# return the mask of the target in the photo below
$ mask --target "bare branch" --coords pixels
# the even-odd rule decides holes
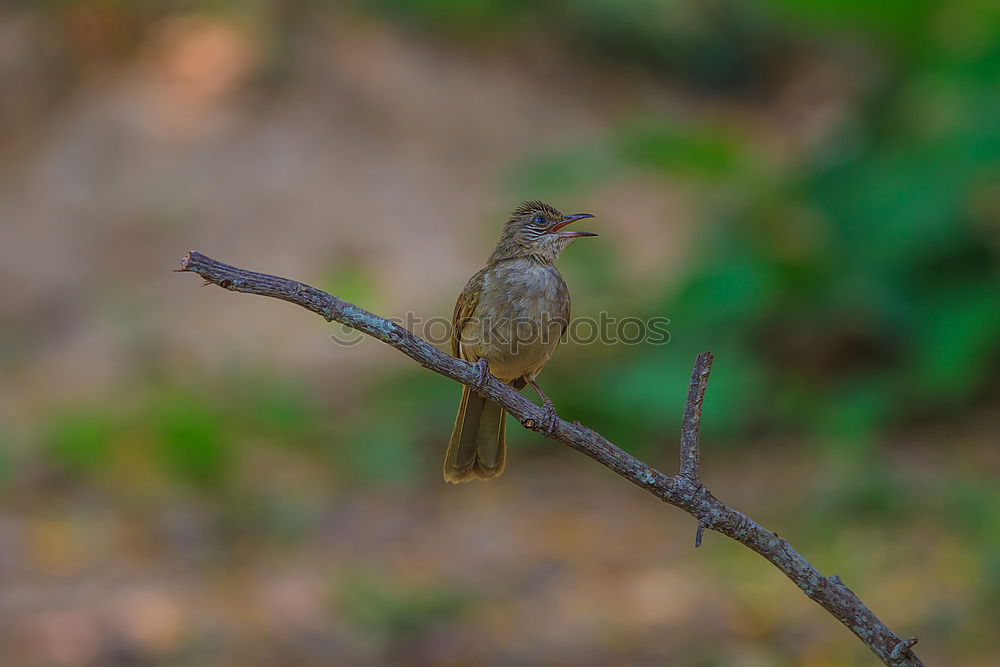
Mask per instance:
[[[700,456],[699,451],[700,429],[703,401],[712,364],[713,356],[711,352],[705,352],[698,355],[694,365],[688,390],[682,426],[682,433],[680,447],[680,474],[695,483],[700,483]]]
[[[662,500],[693,515],[702,527],[719,532],[747,546],[778,568],[808,596],[845,625],[884,663],[896,667],[922,667],[922,663],[910,650],[917,639],[901,640],[835,576],[826,578],[783,539],[720,501],[698,482],[698,459],[697,448],[701,405],[712,357],[707,353],[696,362],[686,406],[682,445],[689,452],[682,460],[682,473],[672,478],[622,450],[591,429],[559,419],[547,437],[563,443],[584,454]],[[247,271],[218,262],[196,251],[185,256],[178,270],[194,272],[206,280],[229,290],[283,299],[369,335],[397,349],[434,372],[470,386],[476,386],[480,376],[476,365],[451,357],[396,324],[323,291],[289,279]],[[529,428],[542,433],[546,411],[492,375],[487,375],[480,391]]]

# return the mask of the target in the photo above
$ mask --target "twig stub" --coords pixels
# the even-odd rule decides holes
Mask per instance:
[[[693,367],[685,405],[682,427],[680,450],[680,474],[696,482],[700,480],[700,454],[699,450],[700,430],[703,401],[714,357],[711,352],[703,352],[697,356]]]
[[[919,640],[917,636],[911,636],[910,638],[900,641],[893,649],[890,654],[890,659],[895,660],[903,660],[909,653],[910,655],[912,647],[916,645]]]

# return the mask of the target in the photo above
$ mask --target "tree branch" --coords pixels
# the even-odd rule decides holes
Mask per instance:
[[[836,576],[825,577],[785,540],[714,497],[699,481],[698,445],[702,402],[712,362],[712,353],[703,353],[697,358],[692,375],[682,429],[680,474],[671,478],[619,448],[589,428],[559,419],[548,437],[568,445],[664,501],[693,515],[699,522],[699,536],[704,528],[726,535],[761,555],[791,579],[805,594],[845,625],[884,663],[896,667],[920,667],[923,663],[910,651],[917,638],[901,640]],[[293,280],[231,267],[197,252],[189,252],[176,271],[188,271],[229,290],[283,299],[371,336],[395,348],[430,370],[469,386],[475,386],[479,375],[476,366],[448,355],[398,325],[335,296]],[[489,373],[480,391],[527,427],[544,434],[545,411]]]
[[[702,406],[713,359],[711,352],[706,352],[698,355],[694,365],[688,390],[682,426],[682,434],[680,446],[680,474],[696,484],[700,484],[700,463],[699,446]]]

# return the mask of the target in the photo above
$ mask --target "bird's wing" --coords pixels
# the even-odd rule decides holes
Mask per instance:
[[[560,333],[559,340],[561,341],[570,321],[571,309],[571,300],[569,291],[561,275],[559,275],[561,286],[562,300],[564,307],[560,315],[562,323],[562,329]]]
[[[451,342],[451,349],[452,355],[458,358],[462,358],[460,336],[462,329],[472,316],[479,302],[481,296],[484,280],[485,269],[478,272],[471,278],[462,292],[457,299],[453,315]]]
[[[560,340],[561,340],[567,329],[570,320],[571,304],[568,289],[565,294],[565,308],[562,317],[563,326],[560,335]]]

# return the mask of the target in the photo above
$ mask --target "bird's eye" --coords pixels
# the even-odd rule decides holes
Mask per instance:
[[[547,221],[545,216],[541,215],[539,215],[534,218],[532,222],[536,224],[543,224]]]

